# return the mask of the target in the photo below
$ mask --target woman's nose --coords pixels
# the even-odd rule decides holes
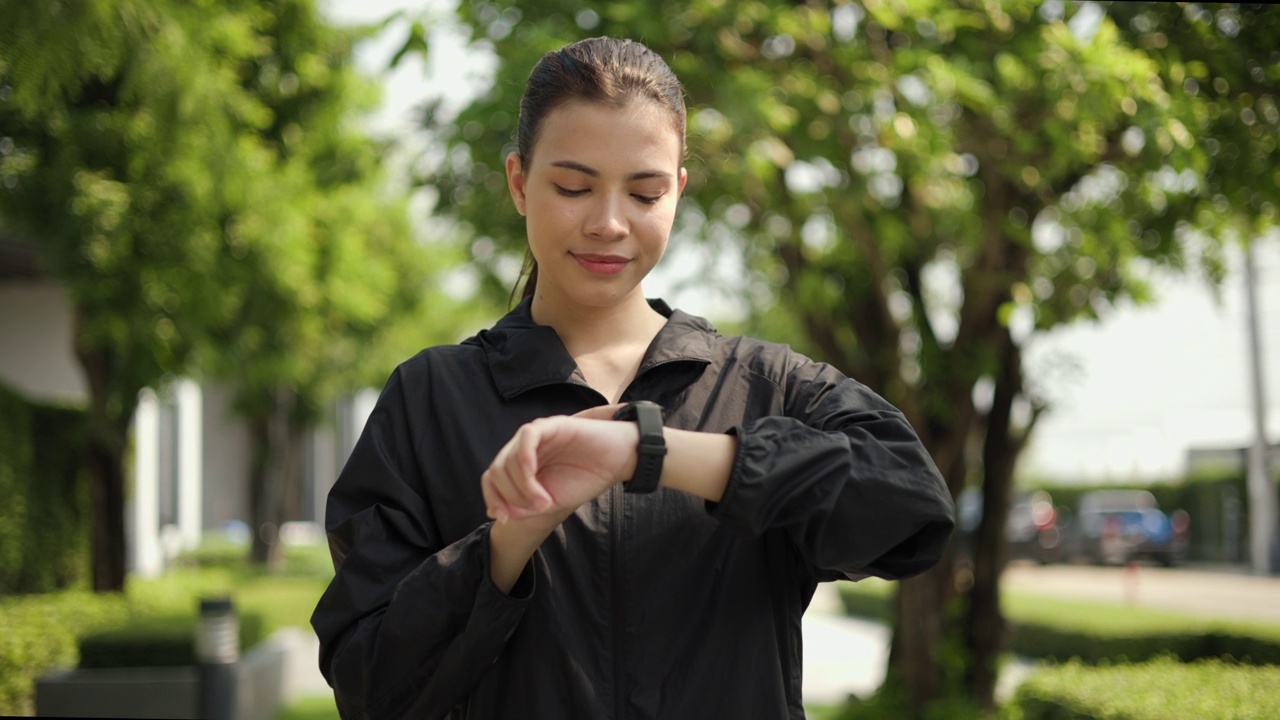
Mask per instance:
[[[629,230],[624,213],[623,199],[611,193],[602,193],[599,197],[599,201],[594,204],[588,217],[584,230],[588,235],[610,241],[623,239],[629,234]]]

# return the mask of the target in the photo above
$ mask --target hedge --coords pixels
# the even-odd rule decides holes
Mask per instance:
[[[1076,658],[1092,663],[1124,659],[1135,662],[1171,654],[1184,662],[1208,658],[1227,658],[1258,665],[1280,665],[1280,627],[1260,624],[1250,625],[1196,618],[1170,612],[1077,601],[1066,601],[1017,596],[1006,603],[1012,651],[1022,657],[1060,661]],[[888,583],[861,588],[842,583],[839,594],[846,613],[887,622],[891,621],[892,597]]]
[[[1001,716],[1014,720],[1166,720],[1184,718],[1199,720],[1273,720],[1280,717],[1280,667],[1243,665],[1214,660],[1204,660],[1186,665],[1169,656],[1139,664],[1089,665],[1076,661],[1041,669],[1021,684]]]
[[[0,595],[44,592],[87,584],[90,558],[90,506],[87,476],[82,465],[86,414],[80,409],[34,404],[0,383],[0,499]]]
[[[182,653],[190,657],[199,597],[233,597],[240,619],[242,652],[283,626],[309,627],[309,617],[332,575],[332,566],[323,566],[324,548],[291,548],[286,552],[287,574],[263,573],[243,563],[248,550],[242,548],[239,566],[175,569],[156,579],[128,578],[126,592],[97,594],[81,590],[0,598],[0,716],[31,715],[35,679],[54,669],[105,663],[91,658],[83,661],[81,652],[111,656],[145,651],[153,656],[132,662],[152,664],[160,650],[105,649],[118,637],[121,644],[138,644],[127,637],[139,630],[143,636],[169,636],[169,657]],[[125,661],[117,658],[108,664],[119,666]]]
[[[0,602],[0,716],[30,715],[34,712],[33,701],[34,683],[39,676],[53,669],[77,665],[78,639],[81,635],[125,622],[131,614],[127,599],[121,594],[98,595],[85,591],[67,591],[59,593],[8,598]]]
[[[85,668],[163,667],[196,665],[195,644],[198,622],[198,615],[161,615],[135,618],[122,625],[83,636],[79,642],[79,668]],[[242,654],[263,639],[263,619],[258,613],[238,613],[239,647]]]
[[[1112,635],[1038,623],[1018,622],[1013,627],[1011,649],[1014,653],[1025,657],[1058,661],[1075,658],[1087,663],[1100,663],[1110,660],[1124,660],[1139,662],[1169,655],[1186,662],[1209,658],[1230,658],[1247,664],[1280,666],[1280,641],[1224,629],[1203,629],[1192,627],[1179,631],[1135,633]]]

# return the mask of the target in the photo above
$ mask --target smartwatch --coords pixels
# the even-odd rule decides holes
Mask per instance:
[[[667,451],[663,433],[662,407],[652,401],[635,401],[629,403],[615,413],[613,420],[636,421],[640,435],[637,451],[637,463],[634,477],[623,485],[625,492],[646,494],[654,492],[658,486],[663,464],[664,457]]]

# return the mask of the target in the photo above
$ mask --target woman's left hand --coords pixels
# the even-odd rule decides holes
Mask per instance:
[[[523,425],[500,451],[480,479],[489,517],[501,521],[545,516],[549,524],[557,525],[581,505],[597,497],[614,484],[627,480],[634,474],[637,460],[638,429],[635,423],[611,421],[619,404],[588,409],[573,416],[558,416],[539,419]]]

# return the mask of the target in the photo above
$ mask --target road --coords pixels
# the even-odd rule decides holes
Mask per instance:
[[[1280,625],[1280,577],[1258,577],[1236,568],[1198,566],[1170,568],[1142,564],[1126,568],[1077,565],[1039,565],[1017,562],[1009,564],[1001,582],[1004,591],[1138,606],[1226,620],[1273,622]],[[889,631],[882,625],[842,615],[834,584],[823,584],[804,618],[804,697],[810,704],[831,704],[853,694],[866,697],[883,682],[888,653]],[[1006,666],[997,691],[998,697],[1008,697],[1018,682],[1033,670],[1034,663],[1016,663]]]
[[[1002,586],[1005,591],[1104,602],[1115,602],[1227,620],[1258,621],[1280,624],[1280,577],[1250,575],[1244,569],[1210,566],[1194,566],[1171,568],[1140,564],[1124,567],[1109,567],[1078,565],[1056,565],[1040,566],[1028,563],[1010,563],[1003,577]]]

